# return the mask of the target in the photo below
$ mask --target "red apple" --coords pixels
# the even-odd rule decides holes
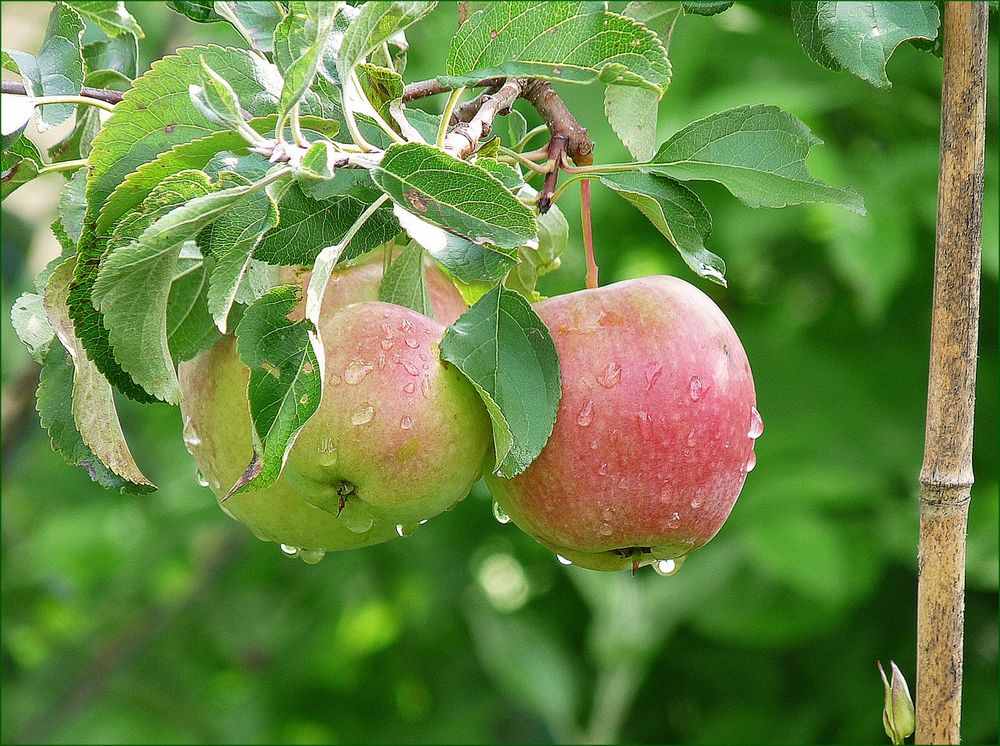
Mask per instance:
[[[574,564],[597,570],[619,570],[657,563],[660,571],[671,572],[688,553],[709,541],[725,522],[755,461],[754,442],[764,427],[757,410],[752,375],[744,349],[728,319],[707,295],[688,283],[672,277],[654,276],[551,298],[534,306],[553,336],[560,360],[563,393],[553,433],[539,456],[524,473],[513,479],[486,478],[497,503],[519,527]]]

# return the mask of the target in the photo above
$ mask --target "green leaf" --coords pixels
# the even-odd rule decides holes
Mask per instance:
[[[13,141],[10,145],[5,147],[0,158],[0,172],[2,172],[2,190],[0,194],[4,200],[19,187],[36,177],[43,165],[41,157],[33,143],[21,133]]]
[[[602,82],[647,87],[662,95],[670,73],[665,50],[653,32],[629,18],[605,11],[604,2],[505,2],[491,4],[468,19],[453,37],[447,64],[447,76],[440,79],[451,85],[466,85],[486,77],[532,77],[576,83]]]
[[[334,166],[335,154],[334,146],[330,141],[318,140],[310,145],[302,159],[295,169],[295,177],[304,183],[311,183],[316,181],[333,180],[336,175]]]
[[[348,80],[351,69],[360,62],[374,49],[393,36],[428,14],[436,6],[437,2],[392,2],[376,0],[370,0],[359,7],[357,15],[348,26],[340,45],[337,61],[337,70],[340,81]]]
[[[116,37],[123,35],[130,35],[137,38],[144,38],[144,33],[136,20],[127,10],[124,2],[118,2],[98,0],[67,0],[67,4],[76,9],[81,15],[95,24],[109,36]]]
[[[84,29],[84,23],[76,11],[61,3],[56,3],[51,11],[45,36],[38,56],[15,50],[4,50],[3,67],[20,75],[29,93],[32,97],[78,95],[83,85],[84,71],[81,39]],[[62,123],[74,114],[74,104],[52,104],[39,108],[38,125],[41,131]]]
[[[706,16],[716,15],[727,10],[734,4],[734,0],[685,0],[681,4],[685,13]]]
[[[202,59],[202,73],[200,85],[192,85],[189,89],[191,101],[208,120],[236,131],[244,126],[244,121],[238,96],[228,82],[217,73]]]
[[[533,212],[522,203],[494,176],[484,169],[455,158],[433,147],[417,143],[390,146],[372,175],[377,185],[405,210],[415,214],[423,220],[479,243],[487,242],[503,248],[515,248],[536,239]]]
[[[339,243],[370,203],[351,196],[343,196],[321,201],[306,195],[296,183],[290,187],[279,202],[280,222],[265,234],[255,253],[255,258],[273,264],[289,265],[298,264],[312,265],[323,248]],[[344,258],[351,259],[369,251],[390,240],[400,231],[389,207],[377,211],[351,240],[344,253]]]
[[[83,168],[75,172],[63,189],[57,211],[57,217],[53,225],[53,231],[61,241],[65,253],[74,253],[82,232],[83,222],[86,209],[86,201],[85,197],[87,170]]]
[[[258,0],[227,0],[216,4],[217,11],[225,14],[227,21],[236,28],[239,33],[251,43],[254,48],[262,52],[268,53],[273,51],[273,34],[282,17],[275,2],[262,2]]]
[[[390,107],[394,102],[401,100],[404,90],[403,79],[395,70],[365,63],[357,66],[356,70],[362,91],[370,104],[383,120],[389,123],[393,122]]]
[[[323,3],[312,6],[318,10],[312,21],[313,28],[311,42],[301,53],[284,71],[284,82],[279,102],[279,122],[284,124],[285,118],[309,90],[319,69],[325,44],[333,29],[338,6],[334,3]]]
[[[898,45],[909,39],[933,40],[937,37],[940,24],[940,14],[935,2],[817,2],[817,23],[823,35],[823,45],[832,57],[845,69],[877,87],[888,88],[892,85],[886,76],[885,66]]]
[[[308,320],[290,321],[287,316],[301,300],[301,289],[294,285],[284,285],[273,289],[249,306],[236,329],[237,351],[240,358],[250,370],[248,393],[253,431],[254,457],[246,471],[228,494],[269,486],[279,477],[286,455],[299,431],[320,405],[322,372],[309,335],[316,329]]]
[[[476,243],[450,233],[442,231],[444,240],[433,244],[426,250],[452,275],[464,283],[485,282],[494,283],[502,277],[518,263],[510,249],[499,249]]]
[[[130,34],[125,34],[105,40],[99,40],[85,45],[83,50],[85,75],[84,85],[103,88],[116,85],[127,87],[138,73],[138,46],[136,38]]]
[[[666,51],[668,51],[674,27],[683,10],[680,2],[672,2],[636,0],[627,4],[622,14],[639,22],[655,32],[663,44]]]
[[[515,109],[512,108],[506,117],[507,127],[507,133],[506,137],[508,146],[512,148],[519,143],[526,136],[528,129],[526,120],[522,114]]]
[[[11,309],[10,318],[14,331],[33,359],[38,363],[42,363],[53,339],[55,333],[46,315],[42,294],[27,292],[19,296],[15,301]]]
[[[210,121],[190,103],[189,86],[201,84],[202,60],[228,81],[245,108],[253,116],[273,115],[282,81],[273,66],[261,57],[242,50],[212,46],[182,48],[154,63],[148,71],[135,81],[133,88],[127,92],[95,140],[89,160],[88,203],[90,212],[96,216],[106,200],[128,174],[176,145],[201,138],[227,128]]]
[[[176,145],[129,174],[106,200],[101,209],[96,228],[99,233],[104,233],[119,219],[142,202],[152,189],[170,175],[186,169],[204,170],[212,158],[225,151],[239,151],[245,149],[247,143],[240,135],[228,130],[223,130],[201,138]],[[337,134],[339,127],[338,122],[302,116],[301,124],[304,131],[322,137],[331,137]],[[251,119],[247,124],[255,131],[261,134],[273,131],[276,120],[275,116]]]
[[[179,13],[183,14],[193,21],[204,23],[224,20],[214,11],[214,4],[213,0],[166,0],[167,6]]]
[[[156,488],[142,473],[130,453],[119,423],[111,386],[89,359],[80,339],[76,335],[67,304],[69,289],[74,276],[76,257],[70,257],[54,269],[46,285],[44,302],[49,321],[72,360],[73,368],[71,387],[66,380],[66,371],[49,367],[47,372],[43,370],[43,379],[52,386],[44,389],[40,383],[38,407],[41,420],[53,439],[53,445],[72,463],[81,465],[103,486],[130,492],[146,493]],[[52,344],[48,353],[53,356],[60,346]],[[107,471],[124,481],[120,482],[109,475]],[[95,456],[100,463],[95,463],[90,456]]]
[[[150,225],[133,241],[111,251],[102,261],[93,290],[94,306],[103,313],[116,359],[123,369],[150,394],[169,403],[179,403],[181,395],[167,338],[166,320],[168,299],[182,244],[241,199],[260,188],[260,182],[242,185],[218,191],[205,174],[188,170],[166,180],[146,201],[165,206],[178,205]],[[143,293],[134,292],[140,285]]]
[[[205,250],[215,260],[208,277],[207,308],[220,332],[226,334],[228,326],[228,316],[239,293],[240,287],[253,265],[255,251],[265,233],[279,222],[278,206],[267,192],[258,192],[248,196],[240,203],[222,215],[207,229],[204,241]]]
[[[644,214],[657,229],[675,246],[688,266],[700,276],[725,286],[725,264],[722,259],[707,249],[704,245],[712,231],[712,221],[707,209],[695,193],[677,181],[647,173],[631,172],[600,177],[602,183],[615,191]]]
[[[805,167],[805,160],[812,147],[822,143],[798,118],[773,106],[756,105],[740,107],[715,114],[692,123],[677,132],[662,145],[651,162],[642,169],[683,181],[702,180],[719,182],[749,207],[780,207],[808,202],[831,202],[861,214],[865,212],[863,201],[853,189],[832,187],[810,176]]]
[[[378,292],[378,300],[409,308],[427,316],[433,316],[423,268],[423,250],[417,243],[410,243],[391,264],[381,280]]]
[[[487,171],[495,177],[506,187],[511,190],[519,189],[524,183],[524,178],[515,168],[505,163],[502,163],[491,157],[481,155],[477,158],[474,164]]]
[[[552,431],[561,395],[561,384],[557,351],[548,330],[527,301],[519,294],[498,285],[458,319],[447,331],[441,343],[441,359],[454,365],[474,385],[487,407],[493,426],[495,454],[494,472],[507,479],[523,472],[540,453]]]
[[[825,46],[825,31],[820,27],[819,14],[819,2],[791,2],[791,17],[793,30],[801,46],[809,58],[818,64],[831,70],[837,71],[842,70],[841,66]]]
[[[175,364],[191,359],[214,343],[220,335],[206,305],[209,287],[208,272],[203,259],[193,242],[188,242],[182,249],[170,288],[166,310],[166,324],[168,348]]]

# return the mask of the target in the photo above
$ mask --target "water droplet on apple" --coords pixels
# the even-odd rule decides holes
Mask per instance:
[[[370,363],[362,359],[355,359],[350,362],[346,368],[343,377],[345,382],[350,385],[355,385],[361,382],[374,368]]]
[[[587,427],[592,423],[594,414],[594,405],[592,400],[587,399],[584,403],[579,412],[577,418],[577,424],[581,427]]]
[[[296,547],[281,543],[280,545],[280,549],[286,556],[293,557],[297,556],[300,550]]]
[[[603,536],[610,536],[613,532],[612,527],[607,523],[602,523],[599,527],[598,532]]]
[[[417,367],[408,361],[397,361],[406,371],[410,376],[416,376],[420,373]]]
[[[684,562],[684,557],[657,560],[653,564],[653,570],[659,575],[668,577],[676,574],[681,568]]]
[[[379,342],[382,349],[388,351],[393,347],[393,339],[383,339]]]
[[[196,481],[200,487],[209,487],[209,481],[205,477],[201,470],[199,468],[196,472]]]
[[[602,519],[605,521],[610,521],[613,516],[613,510],[609,507],[604,507],[601,512]]]
[[[328,467],[333,466],[336,462],[336,448],[331,437],[325,436],[321,441],[318,451],[318,460],[321,466]]]
[[[407,537],[412,535],[416,532],[417,524],[397,524],[395,528],[396,528],[396,532],[399,537]]]
[[[562,556],[563,555],[556,554],[556,558],[559,563],[563,565],[568,566],[572,565],[572,561]]]
[[[355,533],[364,533],[371,529],[374,523],[373,517],[364,509],[358,509],[357,504],[349,501],[347,505],[341,514],[339,520],[351,531]]]
[[[400,329],[403,331],[410,331],[412,328],[412,324],[409,320],[405,319],[400,323]]]
[[[498,502],[494,501],[492,507],[493,515],[497,522],[503,525],[508,524],[511,520],[510,516],[503,509]]]
[[[428,518],[426,518],[419,521],[418,520],[418,525],[425,525],[430,519]]]
[[[622,369],[616,362],[611,362],[601,373],[597,375],[597,382],[603,387],[609,389],[614,387],[620,382]]]
[[[751,451],[746,464],[745,469],[747,473],[751,472],[756,467],[757,459],[754,451]]]
[[[690,379],[689,388],[689,394],[692,401],[698,401],[702,397],[705,387],[701,380],[698,376],[694,376]]]
[[[662,365],[654,362],[648,365],[645,372],[646,384],[645,391],[650,391],[657,381],[662,372]]]
[[[370,404],[365,404],[351,416],[351,421],[352,425],[357,426],[363,425],[371,422],[375,414],[375,408]]]
[[[403,389],[405,393],[410,394],[414,393],[415,389],[415,385],[411,382],[409,382],[404,385]]]
[[[202,442],[194,427],[191,417],[186,417],[185,419],[182,433],[183,441],[188,451],[190,452],[192,448],[199,446]]]
[[[431,389],[429,377],[425,375],[422,380],[420,385],[421,387],[421,392],[424,398],[430,398]]]
[[[401,429],[406,430],[411,429],[413,425],[413,421],[410,416],[404,415],[400,421],[400,425]]]
[[[755,406],[751,406],[751,420],[748,433],[748,437],[752,439],[756,439],[760,437],[764,430],[764,424],[761,415]]]
[[[325,550],[319,549],[300,549],[297,556],[305,563],[311,565],[317,564],[324,558],[326,553]]]
[[[333,386],[339,386],[342,380],[336,373],[331,372],[327,379],[327,383]]]
[[[413,338],[405,338],[404,342],[406,346],[412,349],[416,349],[419,347],[419,343],[417,339]]]
[[[605,463],[599,465],[597,472],[601,476],[606,476],[609,471],[609,464]]]
[[[667,527],[673,529],[678,527],[680,522],[680,514],[677,512],[673,512],[670,518],[667,522]]]
[[[696,437],[695,430],[691,430],[687,437],[686,442],[688,446],[694,446],[696,442]]]
[[[691,500],[690,504],[692,509],[698,509],[702,506],[702,502],[701,498],[696,497]]]

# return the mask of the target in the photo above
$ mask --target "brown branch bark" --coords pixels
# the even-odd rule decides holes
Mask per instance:
[[[406,85],[401,99],[406,102],[444,93],[451,91],[454,87],[445,85],[434,79],[420,81]],[[469,87],[493,87],[502,85],[506,79],[502,77],[496,77],[492,78],[487,78],[474,83]]]
[[[985,120],[987,3],[953,2],[944,4],[944,48],[938,209],[925,450],[920,476],[920,528],[917,636],[916,743],[958,743],[960,738],[964,604],[966,525],[973,478],[972,453],[979,309]]]
[[[526,79],[510,79],[502,85],[495,94],[487,94],[482,97],[482,103],[479,109],[469,121],[458,124],[447,136],[444,143],[444,149],[458,158],[464,158],[473,152],[480,139],[491,134],[493,119],[502,112],[507,111],[522,92],[526,84]]]
[[[87,98],[91,98],[112,104],[116,104],[122,102],[123,94],[117,91],[106,89],[101,89],[84,86],[80,91],[80,95]],[[12,81],[2,81],[2,93],[16,95],[28,95],[28,91],[23,84]]]

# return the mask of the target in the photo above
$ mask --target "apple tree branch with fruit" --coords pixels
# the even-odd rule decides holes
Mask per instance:
[[[864,214],[861,195],[810,176],[805,159],[821,140],[793,115],[763,101],[707,115],[657,143],[657,109],[672,79],[668,53],[672,28],[683,16],[724,12],[730,2],[630,3],[618,14],[599,2],[461,3],[444,70],[433,80],[405,82],[406,29],[432,12],[451,12],[431,2],[261,3],[172,0],[167,5],[195,22],[229,22],[247,42],[243,48],[208,45],[177,49],[137,78],[136,45],[143,32],[121,3],[56,3],[39,53],[4,50],[3,114],[3,197],[42,173],[63,172],[67,177],[53,229],[64,250],[13,308],[14,328],[41,368],[36,407],[57,451],[107,489],[141,494],[155,489],[131,454],[116,413],[115,391],[138,402],[179,405],[185,444],[223,511],[290,555],[315,564],[327,553],[399,539],[462,500],[481,476],[489,484],[498,521],[512,522],[569,563],[594,570],[673,573],[723,527],[755,462],[754,443],[763,431],[748,355],[729,320],[709,297],[682,278],[655,276],[598,286],[598,256],[590,230],[590,182],[610,190],[649,219],[696,276],[726,286],[726,262],[708,248],[713,220],[695,189],[714,181],[751,209],[825,201]],[[794,30],[810,58],[886,87],[885,62],[900,42],[935,44],[941,19],[934,2],[792,4]],[[579,185],[588,289],[547,299],[536,290],[537,278],[558,269],[569,231],[559,198]],[[565,85],[603,90],[603,112],[635,161],[600,164],[587,130],[558,94]],[[24,133],[29,121],[47,129],[73,117],[72,133],[44,157]],[[85,17],[108,35],[99,45],[81,43]],[[545,122],[532,130],[513,105],[522,98]],[[441,97],[440,115],[411,105],[430,96]]]

